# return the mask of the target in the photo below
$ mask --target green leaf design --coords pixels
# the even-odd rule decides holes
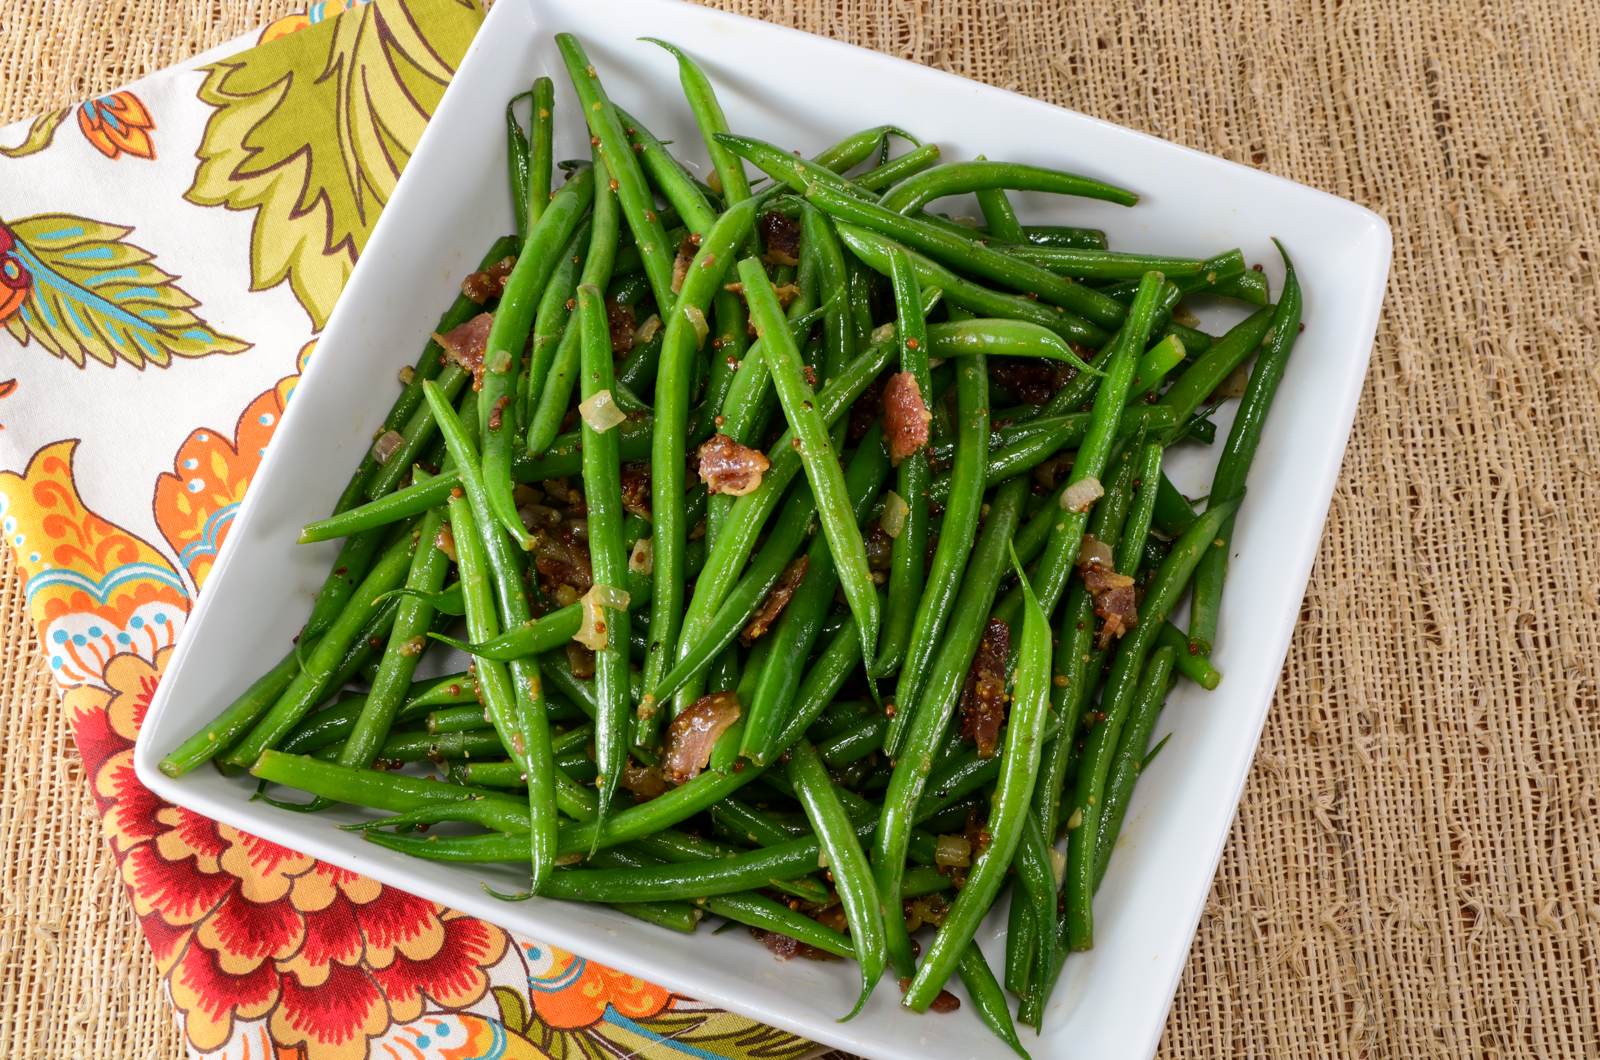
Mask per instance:
[[[528,1022],[528,1006],[519,992],[509,987],[497,986],[491,989],[500,1017],[500,1022],[512,1032],[519,1035],[523,1034]]]
[[[15,147],[0,147],[0,155],[11,158],[18,158],[33,154],[49,146],[59,125],[72,112],[73,108],[68,107],[36,117],[31,124],[24,139]]]
[[[216,331],[192,311],[199,303],[175,283],[178,278],[153,264],[153,254],[125,240],[132,229],[69,214],[46,214],[22,218],[0,226],[0,262],[27,291],[4,325],[18,343],[33,341],[82,368],[90,358],[110,366],[122,360],[137,367],[168,365],[173,358],[239,353],[251,345]]]
[[[477,4],[461,0],[417,4],[415,11],[398,0],[378,1],[211,65],[198,97],[217,109],[208,122],[198,154],[200,162],[187,198],[195,204],[255,212],[250,251],[252,289],[261,290],[287,281],[317,329],[322,329],[357,257],[483,16]]]
[[[791,1060],[814,1053],[817,1048],[813,1043],[789,1033],[759,1024],[720,1010],[688,1008],[670,1008],[656,1016],[632,1021],[649,1034],[689,1048],[682,1051],[699,1050],[732,1060]],[[626,1034],[620,1027],[608,1027],[608,1033]],[[630,1040],[644,1036],[629,1034]]]

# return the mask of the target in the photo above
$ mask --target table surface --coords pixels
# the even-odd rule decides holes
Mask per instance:
[[[1394,268],[1369,379],[1294,644],[1162,1044],[1162,1056],[1593,1056],[1600,1050],[1600,534],[1600,291],[1594,268],[1600,248],[1600,6],[1551,0],[1499,5],[1430,0],[1186,0],[1155,13],[1136,3],[1017,0],[723,0],[723,6],[894,53],[1072,107],[1350,197],[1387,216],[1395,231]],[[99,831],[83,774],[29,627],[9,550],[0,550],[0,733],[0,1055],[180,1056],[180,1041]],[[79,5],[0,0],[0,119],[10,121],[116,86],[285,13],[285,0],[121,0]]]

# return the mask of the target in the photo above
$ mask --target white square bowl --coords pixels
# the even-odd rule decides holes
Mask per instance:
[[[893,121],[943,145],[948,158],[987,156],[1058,166],[1127,184],[1144,196],[1135,210],[1028,194],[1017,198],[1024,218],[1105,227],[1115,248],[1202,255],[1238,245],[1280,279],[1269,237],[1279,236],[1294,255],[1305,291],[1305,323],[1251,474],[1214,659],[1227,677],[1214,693],[1181,684],[1164,713],[1174,737],[1140,785],[1097,905],[1096,949],[1070,959],[1034,1049],[1037,1056],[1142,1057],[1154,1052],[1290,640],[1362,385],[1390,260],[1391,234],[1383,219],[1356,205],[1303,186],[1017,95],[843,44],[669,0],[499,0],[469,51],[360,260],[270,447],[155,696],[136,748],[137,776],[159,796],[229,824],[821,1042],[876,1057],[1008,1055],[971,1012],[918,1016],[900,1009],[894,983],[886,982],[856,1021],[836,1023],[854,999],[856,972],[850,963],[779,962],[742,932],[687,938],[597,907],[542,901],[506,905],[483,894],[483,880],[514,887],[514,874],[420,862],[376,847],[333,826],[357,817],[350,809],[308,818],[250,800],[252,784],[205,769],[175,781],[157,770],[158,759],[234,697],[297,631],[336,546],[296,546],[298,527],[326,513],[393,399],[386,381],[409,360],[485,246],[511,228],[501,106],[540,72],[557,82],[557,158],[588,156],[588,143],[552,35],[568,29],[582,37],[611,94],[692,162],[702,155],[671,59],[637,37],[661,35],[694,53],[716,82],[732,128],[811,152],[864,125]],[[1204,493],[1215,450],[1176,456],[1170,471],[1188,493]],[[1003,949],[1003,916],[992,916],[979,935],[996,969]]]

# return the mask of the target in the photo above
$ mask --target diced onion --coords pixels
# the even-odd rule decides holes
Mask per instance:
[[[383,432],[374,442],[371,449],[372,456],[380,464],[384,464],[404,445],[405,439],[400,433],[391,429]]]
[[[511,363],[511,353],[506,350],[499,350],[489,357],[486,363],[487,370],[494,374],[502,374],[508,371]]]
[[[907,502],[894,491],[889,491],[885,497],[880,526],[891,539],[898,538],[905,528],[909,510]]]
[[[604,433],[626,422],[626,415],[618,408],[610,389],[598,391],[579,405],[580,414],[585,424],[598,433]]]
[[[1098,566],[1110,570],[1114,563],[1114,555],[1110,546],[1091,535],[1086,534],[1082,540],[1077,561],[1077,566],[1082,567]]]
[[[895,331],[895,325],[892,323],[886,323],[879,326],[872,331],[870,335],[870,341],[874,344],[879,344],[888,341],[894,337]]]
[[[1081,513],[1086,511],[1105,494],[1101,481],[1092,476],[1088,476],[1069,485],[1062,495],[1060,504],[1062,509]]]
[[[709,328],[703,312],[698,306],[690,305],[683,308],[684,317],[694,330],[696,334],[696,349],[703,345],[709,332]]]
[[[940,835],[937,839],[935,851],[935,865],[942,867],[965,867],[971,864],[971,843],[964,835]]]
[[[653,313],[636,327],[633,337],[633,345],[640,346],[648,344],[661,329],[661,321],[659,315]]]
[[[1050,852],[1051,856],[1051,866],[1054,879],[1058,890],[1064,881],[1067,859],[1065,853],[1052,847]]]
[[[605,613],[607,609],[623,609],[627,607],[629,597],[627,592],[611,586],[597,584],[581,597],[582,617],[579,629],[572,639],[593,651],[600,651],[608,646],[610,622]]]
[[[652,538],[646,537],[638,540],[635,544],[630,554],[628,564],[630,572],[645,575],[653,574],[653,543]]]
[[[409,365],[405,365],[398,371],[398,381],[403,385],[408,385],[412,382],[415,375],[415,370],[413,366]]]
[[[1076,808],[1066,823],[1067,830],[1074,830],[1082,826],[1083,818],[1083,812],[1081,808]]]

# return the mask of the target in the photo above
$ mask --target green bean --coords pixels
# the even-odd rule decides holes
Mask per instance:
[[[1270,326],[1273,310],[1261,309],[1236,325],[1193,362],[1163,395],[1161,402],[1177,412],[1180,421],[1186,420],[1225,379],[1259,347]]]
[[[1183,363],[1187,352],[1178,336],[1166,336],[1161,339],[1140,357],[1129,392],[1129,403],[1140,400],[1153,393],[1172,370]]]
[[[693,179],[660,141],[636,118],[620,107],[616,107],[617,114],[647,176],[681,217],[692,235],[703,235],[716,220],[717,214]]]
[[[412,763],[428,760],[435,762],[453,761],[500,752],[502,748],[498,734],[491,728],[481,727],[474,730],[436,734],[427,732],[407,731],[389,733],[381,744],[374,749],[374,760],[389,763]],[[330,747],[314,754],[336,761],[339,756],[336,748]]]
[[[750,197],[751,191],[742,162],[715,138],[717,133],[728,133],[727,121],[709,79],[693,58],[675,45],[657,38],[649,37],[643,39],[666,49],[677,61],[681,85],[703,139],[708,155],[719,181],[725,205],[732,206]]]
[[[423,388],[461,477],[462,497],[452,496],[448,502],[470,637],[476,641],[490,640],[501,628],[514,627],[528,621],[529,612],[516,559],[505,536],[493,525],[488,496],[470,439],[437,388],[430,383]],[[537,661],[526,657],[504,666],[491,660],[477,660],[477,670],[486,705],[511,757],[529,774],[528,805],[531,824],[530,861],[533,891],[538,891],[554,866],[556,804],[548,722]],[[492,602],[498,600],[498,621]]]
[[[1136,456],[1133,486],[1135,493],[1122,534],[1116,545],[1114,563],[1118,572],[1128,575],[1136,573],[1151,526],[1163,459],[1163,448],[1158,442],[1149,442],[1139,449]]]
[[[651,456],[651,503],[653,523],[653,580],[650,651],[645,663],[645,685],[654,688],[676,655],[685,591],[684,552],[688,529],[684,511],[687,418],[694,358],[707,332],[703,313],[740,247],[752,232],[758,202],[752,198],[727,210],[702,239],[687,272],[666,326],[655,391],[655,416]],[[648,745],[654,742],[659,713],[641,717],[640,741]]]
[[[804,576],[788,602],[775,629],[768,634],[774,644],[747,703],[740,753],[762,766],[771,761],[774,750],[773,744],[799,685],[802,672],[841,581],[826,532],[813,538],[808,548]],[[852,528],[866,519],[890,466],[879,428],[874,428],[862,441],[843,476],[846,501]],[[872,600],[877,603],[875,587]]]
[[[858,1014],[882,975],[888,959],[882,906],[871,869],[852,825],[841,806],[826,768],[812,745],[802,738],[792,749],[787,773],[828,861],[850,932],[862,978],[860,993],[846,1020]]]
[[[1139,623],[1120,642],[1108,674],[1097,723],[1090,732],[1081,755],[1072,818],[1077,822],[1070,832],[1066,886],[1068,938],[1073,950],[1086,949],[1092,942],[1092,900],[1095,851],[1105,784],[1126,717],[1136,693],[1139,676],[1160,628],[1189,581],[1203,553],[1212,548],[1217,531],[1238,506],[1237,499],[1211,507],[1179,538],[1149,585],[1140,608]]]
[[[480,730],[493,727],[487,719],[480,705],[468,704],[431,711],[426,714],[424,727],[428,733],[440,734]]]
[[[1232,275],[1244,270],[1242,253],[1234,249],[1208,259],[1187,258],[1080,248],[1023,244],[1006,248],[1005,253],[1048,269],[1056,274],[1081,279],[1124,279],[1132,281],[1125,289],[1130,302],[1138,278],[1148,271],[1160,272],[1183,290],[1191,277],[1205,282],[1207,275]],[[1117,294],[1107,291],[1107,295],[1122,300]]]
[[[818,752],[829,767],[837,769],[855,762],[881,749],[884,735],[888,724],[888,717],[880,713],[871,713],[854,727],[819,742],[817,746]]]
[[[902,703],[899,709],[913,711],[901,746],[887,748],[895,766],[883,800],[882,817],[875,843],[873,862],[880,889],[891,912],[888,918],[891,955],[900,974],[910,974],[910,950],[903,923],[892,913],[898,898],[911,822],[933,764],[934,755],[945,734],[989,614],[1026,493],[1026,482],[1018,478],[1003,485],[995,496],[975,548],[968,552],[960,591],[950,609],[952,617],[917,704]],[[1013,705],[1013,726],[1017,716]]]
[[[1108,462],[1137,365],[1137,356],[1144,347],[1154,309],[1164,283],[1159,273],[1146,273],[1134,304],[1105,364],[1106,376],[1095,396],[1090,425],[1078,448],[1069,477],[1068,493],[1063,493],[1063,504],[1073,485],[1090,479],[1099,480]],[[1072,571],[1089,517],[1087,506],[1081,510],[1062,510],[1049,536],[1044,552],[1035,564],[1029,583],[1048,613],[1054,611]]]
[[[1020,244],[1026,241],[1020,223],[1003,187],[978,188],[973,192],[991,238],[1001,243]],[[986,161],[982,155],[976,161]],[[924,171],[923,177],[934,171]]]
[[[1280,242],[1279,249],[1285,263],[1286,277],[1269,331],[1265,337],[1217,465],[1207,503],[1209,509],[1242,497],[1248,473],[1259,446],[1267,415],[1300,328],[1302,296],[1293,265]],[[1218,529],[1215,548],[1207,552],[1196,571],[1189,630],[1190,641],[1205,655],[1209,655],[1215,640],[1234,521],[1230,516]]]
[[[1023,230],[1026,242],[1038,246],[1054,246],[1104,250],[1108,246],[1104,231],[1071,226],[1049,225],[1025,225]]]
[[[1024,292],[1078,315],[1088,324],[1111,328],[1120,323],[1128,309],[1111,297],[1058,276],[1048,270],[919,220],[826,186],[813,185],[804,192],[808,201],[839,221],[861,226],[916,250],[946,266]]]
[[[507,630],[491,640],[475,644],[440,634],[432,634],[431,638],[478,657],[509,661],[531,655],[540,655],[561,648],[576,636],[583,624],[583,603],[579,601],[555,610],[512,629]],[[629,598],[629,610],[636,610],[650,598],[649,577],[629,571],[625,580],[625,590]]]
[[[876,151],[886,151],[890,137],[897,136],[905,140],[915,147],[921,146],[921,141],[905,130],[892,125],[881,125],[861,130],[846,137],[813,157],[813,162],[837,173],[844,173],[863,162]]]
[[[848,958],[854,956],[850,941],[840,933],[755,891],[737,894],[693,899],[696,905],[717,916],[761,930],[786,936],[834,956]]]
[[[887,160],[875,168],[857,176],[854,181],[857,186],[869,192],[879,192],[908,177],[938,163],[942,151],[936,143],[924,143],[895,158]]]
[[[1007,1000],[976,942],[970,944],[962,951],[957,970],[980,1018],[989,1029],[1019,1056],[1027,1060],[1029,1055],[1020,1043],[1009,1010]]]
[[[508,181],[512,196],[513,215],[517,234],[520,238],[526,234],[528,217],[528,200],[530,184],[530,150],[528,138],[514,112],[514,104],[531,94],[525,93],[513,97],[506,105],[504,115],[507,137]]]
[[[850,515],[844,476],[828,436],[828,424],[817,405],[817,396],[803,374],[800,356],[787,327],[774,290],[759,260],[752,257],[739,262],[739,273],[756,331],[763,341],[763,353],[781,404],[798,444],[800,459],[815,498],[821,526],[838,571],[841,588],[857,621],[865,656],[870,656],[876,643],[879,623],[879,605],[859,528]]]
[[[909,213],[920,209],[935,198],[991,189],[1033,190],[1103,200],[1126,206],[1134,205],[1138,200],[1137,194],[1094,179],[1036,166],[999,161],[977,160],[940,165],[912,176],[889,188],[880,199],[885,208],[901,213]]]
[[[279,696],[223,759],[227,764],[247,769],[263,751],[285,738],[297,723],[333,689],[333,676],[369,620],[382,607],[377,598],[398,585],[409,570],[415,542],[411,527],[406,527],[393,537],[351,596],[348,604],[304,658],[302,666]]]
[[[950,977],[999,891],[1028,824],[1028,807],[1038,772],[1044,729],[1049,715],[1051,634],[1044,610],[1023,577],[1025,601],[1013,697],[1009,709],[999,774],[986,827],[991,839],[973,865],[962,888],[925,953],[902,1002],[906,1008],[924,1012]],[[1012,561],[1020,578],[1023,574],[1013,552]],[[1041,924],[1041,942],[1049,929]]]
[[[1028,809],[1013,862],[1018,885],[1012,889],[1011,910],[1023,909],[1029,912],[1028,923],[1038,926],[1028,940],[1027,952],[1018,956],[1026,962],[1025,984],[1043,982],[1053,962],[1056,934],[1057,893],[1051,848],[1034,813]],[[1008,936],[1007,962],[1012,960],[1011,940]],[[1018,993],[1026,993],[1026,986]]]
[[[948,303],[985,316],[1015,318],[1045,327],[1068,341],[1093,346],[1100,346],[1109,337],[1103,329],[1076,316],[1022,296],[998,292],[964,279],[951,270],[927,257],[907,250],[907,254],[922,288],[939,288]],[[866,264],[881,274],[888,275],[889,248],[895,243],[873,231],[843,222],[835,222],[835,228],[846,247]]]
[[[1087,363],[1052,330],[1030,322],[1012,319],[972,318],[965,320],[942,322],[928,327],[929,354],[933,357],[948,357],[979,353],[1008,356],[1038,357],[1061,361],[1097,377],[1102,373]]]
[[[594,602],[596,634],[604,637],[604,644],[595,648],[595,682],[598,710],[595,731],[595,759],[600,772],[598,815],[604,819],[628,758],[627,740],[630,706],[627,676],[628,608]],[[628,555],[622,525],[621,467],[614,428],[602,430],[583,420],[583,476],[589,547],[595,589],[605,587],[627,595]],[[613,383],[613,357],[602,292],[594,285],[581,285],[578,289],[578,310],[582,339],[582,398],[587,403],[610,393]]]
[[[424,599],[412,595],[399,600],[388,642],[365,704],[338,758],[342,765],[369,766],[378,753],[410,689],[414,671],[426,644],[425,636],[434,618],[434,608]],[[436,544],[443,522],[441,510],[436,509],[422,516],[405,585],[408,590],[424,593],[439,591],[449,567],[449,558]]]
[[[498,812],[508,825],[519,820],[523,828],[523,853],[526,847],[526,806],[516,797],[465,788],[432,778],[423,778],[368,769],[355,769],[307,756],[295,755],[269,749],[263,752],[249,771],[258,779],[309,792],[329,800],[398,813],[403,813],[444,804],[481,804],[489,814]]]
[[[810,184],[820,184],[857,197],[870,196],[870,192],[863,190],[855,183],[824,166],[789,153],[772,144],[752,138],[719,133],[714,135],[714,140],[734,154],[752,163],[778,182],[797,192],[804,193]]]
[[[613,181],[623,214],[633,235],[657,304],[663,313],[675,302],[672,288],[673,252],[638,160],[634,155],[621,122],[580,42],[570,33],[556,34],[556,42],[577,94],[591,135],[599,141],[598,150]]]
[[[1104,804],[1099,820],[1099,832],[1095,839],[1094,886],[1098,889],[1107,867],[1145,757],[1154,727],[1170,688],[1176,656],[1172,647],[1155,648],[1146,665],[1137,696],[1127,719],[1106,784]]]
[[[529,136],[530,155],[527,200],[527,226],[530,230],[542,215],[551,198],[552,184],[554,83],[550,78],[542,76],[535,79],[532,85]]]
[[[883,678],[896,671],[905,657],[923,592],[930,518],[928,493],[932,475],[926,444],[900,459],[897,471],[897,494],[906,506],[905,518],[891,548],[888,602],[878,656],[868,673]],[[891,278],[897,316],[896,335],[900,352],[900,371],[915,383],[917,397],[931,421],[932,413],[928,406],[933,391],[928,360],[931,354],[929,331],[922,309],[921,291],[904,251],[894,247],[890,254]]]
[[[1168,621],[1157,635],[1157,646],[1171,646],[1176,654],[1176,667],[1179,673],[1208,691],[1213,690],[1221,683],[1222,675],[1207,657],[1197,651],[1186,633]]]
[[[552,376],[575,304],[575,289],[591,236],[592,222],[584,220],[574,231],[546,284],[537,307],[532,334],[520,422],[527,425],[530,438],[535,436],[534,413],[539,407]],[[564,400],[568,395],[569,389],[558,383],[558,394]],[[565,377],[572,374],[572,368],[565,366]],[[540,431],[548,430],[548,426],[541,426]]]
[[[954,614],[952,607],[969,561],[986,489],[986,462],[989,427],[989,381],[986,357],[980,355],[962,360],[957,369],[957,437],[946,506],[934,553],[917,610],[892,701],[896,708],[885,738],[885,748],[892,759],[899,754],[911,716],[915,713],[932,662],[946,626]]]
[[[1198,516],[1191,503],[1171,482],[1164,472],[1159,483],[1154,514],[1154,525],[1169,537],[1178,537],[1190,527]]]
[[[591,168],[576,172],[532,227],[503,290],[486,343],[480,393],[477,404],[485,485],[491,510],[514,541],[526,544],[527,532],[517,515],[510,475],[515,418],[505,411],[515,399],[513,384],[518,375],[540,297],[576,227],[595,198],[595,181],[605,177]]]

